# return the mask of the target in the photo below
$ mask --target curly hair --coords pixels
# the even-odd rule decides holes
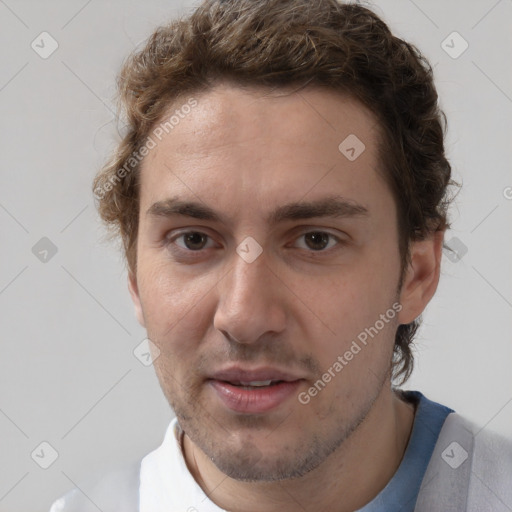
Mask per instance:
[[[143,48],[132,53],[124,63],[117,80],[120,112],[126,117],[127,129],[115,152],[95,178],[93,188],[100,216],[122,242],[129,272],[136,273],[139,205],[139,177],[140,163],[146,153],[151,131],[168,111],[189,95],[207,91],[222,80],[240,87],[263,87],[276,89],[311,84],[350,95],[371,110],[379,123],[381,135],[378,154],[384,174],[397,205],[399,241],[402,269],[399,288],[410,260],[409,242],[423,239],[434,232],[448,228],[447,211],[450,202],[447,191],[451,182],[451,167],[444,154],[445,116],[439,106],[431,65],[416,47],[393,35],[384,21],[367,7],[328,0],[205,0],[193,12],[155,30]],[[399,326],[396,333],[393,357],[393,377],[404,383],[413,369],[412,341],[422,318],[418,318],[412,323]]]

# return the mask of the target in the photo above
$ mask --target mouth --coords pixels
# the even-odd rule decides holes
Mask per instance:
[[[213,373],[207,381],[214,393],[216,399],[221,406],[234,412],[248,414],[260,414],[281,408],[291,399],[298,394],[297,389],[305,379],[300,373],[274,367],[264,367],[252,368],[240,366],[232,366]]]
[[[249,381],[245,382],[239,381],[220,381],[231,385],[250,390],[269,387],[286,381],[280,380],[264,380],[258,381],[254,381]]]

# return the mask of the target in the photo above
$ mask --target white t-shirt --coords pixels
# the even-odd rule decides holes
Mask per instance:
[[[166,512],[173,511],[196,512],[226,512],[211,501],[194,479],[188,469],[181,449],[179,436],[180,430],[175,417],[168,426],[162,445],[144,457],[141,464],[140,479],[140,512]]]

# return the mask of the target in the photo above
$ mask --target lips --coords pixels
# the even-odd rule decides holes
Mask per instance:
[[[229,409],[237,413],[256,414],[265,413],[282,405],[293,397],[304,379],[300,376],[280,369],[273,368],[246,369],[239,367],[234,367],[214,373],[207,381],[222,404]]]

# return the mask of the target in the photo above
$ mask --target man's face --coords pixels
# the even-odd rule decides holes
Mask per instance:
[[[396,208],[391,192],[378,171],[377,128],[375,117],[355,100],[314,88],[287,95],[273,96],[224,84],[195,97],[198,102],[146,157],[141,172],[139,237],[136,280],[130,282],[140,320],[160,352],[154,364],[161,387],[187,436],[224,472],[234,478],[267,480],[302,475],[320,464],[360,424],[387,385],[397,320],[392,307],[399,298],[397,289],[400,273]],[[292,382],[277,387],[241,389],[236,382],[253,380],[228,376],[229,384],[215,373],[235,367],[243,371],[263,369]],[[203,210],[186,207],[175,213],[177,202],[195,204]],[[331,378],[309,391],[329,368]],[[353,134],[366,146],[356,145]],[[203,214],[211,210],[219,219]],[[169,117],[181,104],[173,105]],[[345,146],[339,144],[352,134]]]

